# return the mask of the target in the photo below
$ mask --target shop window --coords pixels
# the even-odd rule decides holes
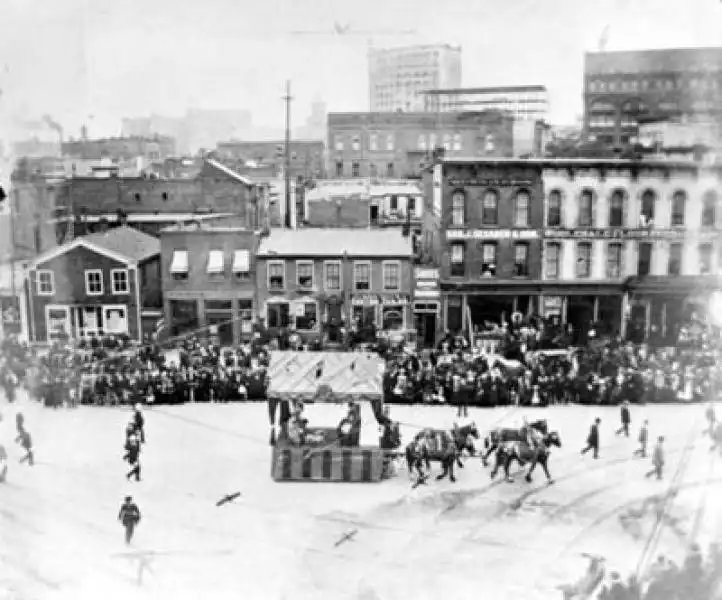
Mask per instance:
[[[516,194],[514,205],[514,225],[518,227],[525,227],[529,225],[530,197],[529,193],[526,191],[521,191]]]
[[[713,245],[710,243],[704,243],[699,245],[698,252],[699,250],[699,270],[701,275],[706,275],[711,273],[712,269],[712,259]]]
[[[592,257],[592,244],[587,242],[577,243],[577,260],[576,264],[577,266],[576,270],[578,278],[587,278],[591,277]]]
[[[171,317],[170,330],[171,336],[178,336],[183,334],[197,331],[199,325],[198,310],[198,303],[194,300],[169,300]]]
[[[550,192],[548,199],[547,214],[547,225],[551,227],[558,227],[562,225],[562,196],[561,192],[557,190],[554,190]]]
[[[267,326],[270,328],[277,328],[288,327],[290,324],[290,307],[289,303],[269,303],[266,310],[267,314]]]
[[[455,191],[452,196],[452,226],[465,226],[465,218],[466,196],[463,191]]]
[[[297,261],[296,265],[297,285],[299,288],[307,290],[313,288],[314,279],[313,274],[313,268],[314,266],[312,261]]]
[[[640,276],[648,276],[651,271],[652,249],[652,244],[647,242],[641,242],[639,245],[637,274]]]
[[[586,227],[590,227],[594,225],[594,193],[590,190],[583,190],[580,196],[579,209],[579,226]]]
[[[545,274],[548,279],[558,279],[560,275],[561,244],[556,242],[551,242],[546,245],[545,260]]]
[[[525,243],[518,243],[514,245],[515,258],[514,267],[514,275],[518,277],[524,277],[529,275],[529,269],[528,265],[529,255],[529,245]]]
[[[684,226],[685,222],[686,193],[682,191],[678,191],[673,194],[672,203],[672,209],[671,222],[672,226]]]
[[[651,227],[654,222],[655,215],[656,195],[654,191],[650,190],[646,190],[643,194],[641,200],[640,227]]]
[[[383,289],[387,291],[396,291],[400,289],[400,262],[384,262],[382,267],[383,273]]]
[[[399,305],[390,305],[382,307],[382,328],[387,331],[392,330],[402,330],[404,323],[403,306]]]
[[[621,190],[614,190],[610,198],[609,209],[609,227],[622,227],[624,224],[624,215],[625,193]]]
[[[679,243],[672,243],[670,246],[670,250],[668,262],[668,274],[672,276],[677,276],[681,274],[682,259],[683,251],[683,244]]]
[[[302,308],[296,315],[296,329],[306,331],[310,331],[316,329],[318,321],[317,308],[317,303],[308,303],[302,304]]]
[[[716,192],[712,191],[708,191],[704,196],[702,210],[702,218],[701,223],[702,227],[714,227],[716,224],[716,210],[718,201]]]
[[[619,279],[622,275],[622,243],[610,243],[607,247],[607,278],[612,279]]]
[[[369,327],[376,324],[376,306],[353,306],[352,313],[353,321],[359,328]]]
[[[453,277],[463,277],[465,274],[465,244],[461,242],[451,244],[450,249],[450,268],[451,266],[450,275]]]
[[[497,244],[492,242],[487,242],[482,244],[481,248],[482,252],[482,256],[481,277],[493,277],[496,275],[497,253]]]
[[[283,290],[285,287],[285,261],[269,261],[268,266],[268,288],[271,290]]]
[[[482,225],[498,225],[498,193],[493,190],[487,190],[484,194],[482,202]]]

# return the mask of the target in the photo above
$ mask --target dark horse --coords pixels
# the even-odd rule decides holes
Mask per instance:
[[[510,464],[515,460],[523,467],[526,463],[530,463],[530,468],[525,478],[528,483],[532,481],[532,474],[537,464],[541,465],[550,484],[554,482],[547,467],[551,446],[561,447],[562,443],[558,432],[552,432],[541,436],[537,445],[533,448],[525,441],[511,441],[500,444],[496,454],[496,463],[490,477],[495,477],[500,467],[503,466],[507,481],[513,481],[509,473]]]
[[[485,437],[484,442],[485,451],[482,457],[483,466],[488,466],[488,457],[499,448],[501,443],[515,441],[526,441],[521,429],[511,428],[498,428],[493,430]],[[539,432],[545,436],[548,432],[548,424],[546,418],[532,422],[528,426],[532,429]]]
[[[426,466],[427,472],[431,467],[431,460],[440,462],[443,470],[441,474],[437,476],[437,481],[448,475],[451,482],[456,482],[454,471],[456,465],[463,469],[461,457],[465,449],[473,456],[475,452],[474,445],[470,438],[479,439],[479,432],[474,422],[468,425],[450,430],[428,429],[417,434],[412,442],[406,446],[405,454],[408,469],[410,474],[416,469],[419,476],[419,482],[423,482],[426,478],[421,467]]]

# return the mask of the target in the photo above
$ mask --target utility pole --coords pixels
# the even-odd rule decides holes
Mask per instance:
[[[290,143],[291,133],[290,129],[291,125],[291,103],[292,99],[291,92],[291,84],[289,80],[286,83],[286,93],[283,98],[286,104],[285,144],[285,167],[284,172],[285,186],[285,227],[289,229],[293,226],[292,213],[291,192],[291,179],[290,174],[291,156]]]

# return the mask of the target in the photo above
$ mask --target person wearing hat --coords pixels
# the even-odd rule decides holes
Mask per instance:
[[[142,408],[140,403],[136,403],[134,408],[133,421],[135,431],[139,434],[140,438],[140,443],[144,444],[146,440],[145,441],[144,422],[144,418],[142,412]]]
[[[626,400],[624,400],[621,407],[621,426],[615,433],[615,435],[619,435],[623,432],[626,437],[629,437],[629,427],[631,422],[631,418],[629,408],[629,402]]]
[[[141,514],[137,504],[133,502],[132,496],[126,496],[123,504],[122,504],[119,512],[118,519],[121,522],[125,529],[125,543],[128,545],[131,541],[136,527],[141,519]]]
[[[601,422],[601,418],[596,418],[594,422],[591,426],[586,442],[587,444],[585,448],[581,452],[582,455],[589,451],[589,450],[593,450],[593,458],[598,460],[599,442],[599,426]]]
[[[137,482],[141,480],[141,466],[139,461],[140,451],[140,444],[137,435],[133,434],[129,436],[129,437],[125,447],[126,454],[122,458],[127,461],[131,467],[131,470],[126,474],[126,478],[130,479],[134,474]]]

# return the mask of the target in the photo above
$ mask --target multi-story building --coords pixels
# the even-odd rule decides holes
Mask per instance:
[[[96,160],[106,158],[121,160],[129,159],[142,158],[152,161],[162,161],[176,154],[175,142],[174,138],[165,136],[156,136],[152,137],[128,137],[93,139],[85,139],[62,142],[62,153],[65,157]]]
[[[420,173],[420,164],[428,159],[436,147],[443,147],[447,157],[514,157],[514,118],[499,112],[465,113],[392,113],[379,113],[330,113],[328,117],[328,163],[327,172],[331,178],[360,177],[381,178],[418,177]]]
[[[429,286],[430,291],[441,291],[441,298],[435,295],[414,303],[423,305],[417,311],[425,314],[435,307],[442,318],[437,320],[438,330],[468,331],[470,327],[484,327],[485,323],[509,320],[514,312],[526,314],[537,310],[541,279],[541,232],[543,220],[543,186],[541,165],[535,162],[510,159],[483,160],[475,159],[443,159],[436,164],[426,179],[426,204],[422,229],[420,261],[425,268],[438,269],[439,286]]]
[[[706,305],[709,293],[720,286],[718,275],[722,267],[722,206],[719,199],[720,172],[688,162],[601,160],[575,160],[543,161],[544,199],[544,229],[542,314],[557,314],[584,335],[593,322],[609,331],[674,340],[679,326],[688,316],[692,308]]]
[[[293,328],[306,338],[324,338],[334,342],[342,325],[356,322],[365,327],[373,326],[382,331],[404,330],[413,326],[411,318],[411,298],[413,289],[411,240],[398,230],[320,229],[274,230],[261,242],[258,253],[257,282],[259,312],[269,329]]]
[[[461,47],[446,45],[427,45],[384,49],[370,49],[368,57],[369,73],[369,110],[373,112],[410,111],[424,111],[424,90],[440,88],[457,88],[461,86]]]
[[[215,337],[221,345],[227,346],[250,339],[255,316],[256,270],[255,257],[259,239],[258,233],[241,225],[228,224],[223,226],[213,225],[190,226],[180,225],[164,229],[161,233],[161,256],[165,322],[172,337],[195,331],[201,331],[210,337]]]
[[[232,141],[218,142],[216,150],[218,160],[236,162],[255,168],[268,166],[272,167],[273,176],[281,176],[285,168],[286,158],[285,141]],[[325,167],[324,142],[320,140],[290,140],[290,174],[295,178],[299,176],[305,179],[324,177]]]
[[[585,54],[584,95],[584,135],[609,144],[622,145],[637,137],[639,121],[651,119],[683,120],[702,116],[719,120],[722,113],[722,48],[692,48],[614,52],[595,52]]]
[[[513,86],[470,88],[432,89],[423,91],[424,101],[424,110],[428,112],[462,112],[485,111],[493,110],[511,113],[516,120],[547,121],[549,108],[549,95],[546,87],[542,85],[528,85],[524,86]]]

